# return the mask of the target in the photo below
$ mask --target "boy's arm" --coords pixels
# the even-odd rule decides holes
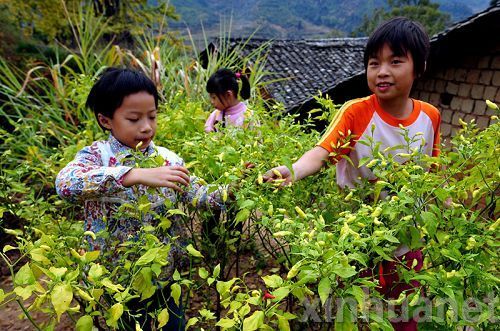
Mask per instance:
[[[99,149],[91,147],[86,147],[78,152],[74,160],[64,167],[57,176],[55,184],[58,195],[63,198],[73,200],[110,195],[124,189],[122,181],[125,174],[129,172],[132,168],[125,166],[121,166],[111,167],[103,165]]]
[[[331,122],[325,133],[316,146],[302,155],[300,159],[293,164],[293,176],[289,169],[285,166],[275,167],[264,174],[263,179],[266,181],[276,180],[281,178],[285,179],[284,183],[285,185],[316,173],[323,167],[328,160],[336,163],[342,154],[348,154],[350,149],[343,147],[345,143],[352,144],[352,139],[346,137],[350,137],[350,133],[352,126],[352,113],[349,106],[344,105],[335,116]],[[330,157],[331,153],[335,153],[336,157]],[[335,147],[339,144],[340,148]],[[277,174],[279,171],[280,175]]]
[[[313,174],[317,173],[325,164],[329,156],[329,152],[322,147],[316,146],[310,150],[303,155],[300,159],[293,164],[294,176],[294,180],[299,180]]]
[[[324,165],[330,153],[322,147],[316,146],[302,155],[300,159],[295,162],[292,166],[293,170],[293,174],[286,166],[282,166],[271,169],[262,176],[265,181],[272,181],[280,178],[285,179],[284,185],[294,182],[313,174],[317,173]]]

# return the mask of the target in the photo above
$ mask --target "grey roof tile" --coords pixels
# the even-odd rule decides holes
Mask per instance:
[[[266,88],[271,97],[282,102],[287,110],[297,107],[309,100],[320,91],[325,92],[331,90],[339,83],[364,71],[363,60],[363,54],[367,38],[336,38],[332,39],[304,40],[277,40],[255,39],[248,41],[240,39],[230,39],[230,48],[245,44],[240,53],[244,56],[249,54],[254,50],[260,47],[265,43],[269,43],[267,62],[264,69],[273,73],[267,77],[268,81],[279,79],[283,80],[270,83]]]
[[[500,1],[498,1],[483,11],[475,14],[459,22],[458,22],[442,31],[434,35],[431,39],[431,43],[435,43],[438,42],[449,35],[457,31],[467,27],[469,25],[474,24],[479,22],[485,18],[493,14],[498,16],[498,19],[500,22]],[[493,31],[491,31],[497,34],[500,33],[500,31]],[[498,20],[497,24],[498,26]]]

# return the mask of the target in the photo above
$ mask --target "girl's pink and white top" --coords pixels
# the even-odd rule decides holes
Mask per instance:
[[[212,112],[208,118],[205,124],[205,132],[211,132],[216,131],[215,125],[218,123],[222,123],[224,119],[226,125],[238,127],[243,127],[246,117],[247,106],[242,102],[240,102],[234,106],[230,107],[225,110],[225,118],[223,119],[223,112],[217,109]]]

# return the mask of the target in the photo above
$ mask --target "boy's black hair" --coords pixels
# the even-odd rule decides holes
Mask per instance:
[[[158,93],[155,85],[151,79],[147,77],[144,73],[130,69],[124,68],[110,67],[104,71],[98,80],[91,89],[87,98],[86,104],[94,113],[97,119],[99,113],[111,119],[116,109],[120,107],[125,97],[129,95],[141,92],[146,92],[154,97],[156,107],[158,107]],[[99,125],[101,126],[98,120]]]
[[[404,17],[396,17],[383,23],[373,32],[369,38],[365,49],[364,58],[364,64],[366,69],[370,58],[375,57],[385,44],[389,46],[396,56],[407,55],[408,51],[411,55],[414,63],[414,74],[418,77],[424,73],[430,47],[429,38],[423,26],[419,23],[408,19]]]
[[[236,74],[228,68],[223,68],[218,70],[213,74],[212,74],[207,82],[206,87],[206,91],[209,93],[213,93],[217,95],[221,95],[227,91],[233,91],[236,97],[240,95],[242,99],[247,100],[250,96],[250,85],[247,77],[242,74]],[[241,91],[239,91],[238,79],[240,79],[242,83]]]

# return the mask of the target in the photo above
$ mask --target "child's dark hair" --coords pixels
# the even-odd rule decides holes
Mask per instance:
[[[235,73],[227,68],[223,68],[218,70],[211,76],[207,82],[206,89],[207,93],[213,93],[217,95],[221,95],[227,91],[232,91],[237,98],[238,92],[242,99],[247,100],[250,96],[250,85],[247,77],[240,73]],[[242,83],[241,91],[239,91],[238,79],[240,79]]]
[[[420,23],[410,20],[404,17],[396,17],[381,24],[372,34],[369,38],[365,49],[364,58],[364,64],[366,69],[370,58],[375,57],[385,44],[389,46],[396,56],[407,55],[407,52],[410,52],[414,63],[414,74],[418,77],[424,73],[430,47],[429,38],[423,27]]]
[[[156,107],[158,107],[158,93],[155,85],[151,79],[147,77],[144,73],[130,69],[111,67],[104,71],[98,80],[93,86],[87,98],[86,104],[94,113],[96,117],[101,114],[112,119],[114,113],[121,105],[125,97],[132,94],[142,92],[146,92],[154,97]]]

